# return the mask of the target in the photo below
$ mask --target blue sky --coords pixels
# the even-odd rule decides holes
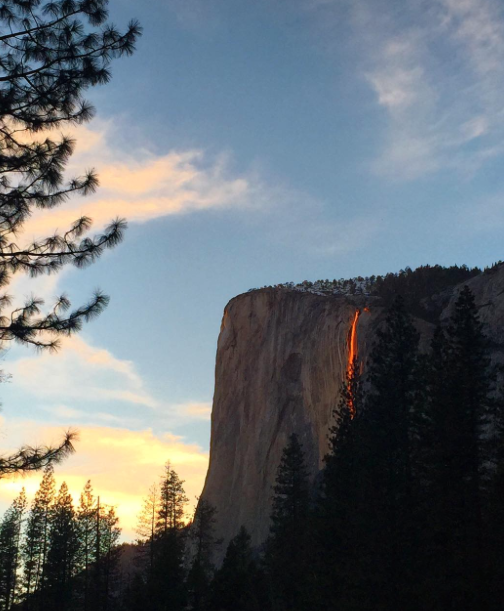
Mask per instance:
[[[58,468],[58,477],[71,481],[75,492],[88,475],[109,502],[117,502],[128,535],[143,494],[169,458],[185,479],[192,498],[200,491],[206,468],[216,342],[223,308],[230,297],[254,287],[286,281],[377,274],[428,263],[485,265],[502,258],[504,123],[504,6],[495,0],[252,0],[111,0],[111,19],[122,28],[134,16],[145,27],[135,55],[115,62],[111,84],[88,93],[98,110],[95,120],[75,132],[78,144],[69,173],[95,166],[103,184],[97,194],[31,220],[25,238],[63,228],[82,212],[94,217],[96,231],[117,214],[130,220],[125,242],[85,271],[69,270],[59,276],[32,281],[17,279],[12,290],[17,296],[35,292],[49,299],[64,290],[77,305],[98,285],[113,297],[108,310],[56,355],[41,355],[16,347],[4,351],[3,368],[14,376],[2,389],[4,446],[48,440],[70,425],[82,431],[77,456]],[[5,483],[0,495],[5,504],[25,481]]]

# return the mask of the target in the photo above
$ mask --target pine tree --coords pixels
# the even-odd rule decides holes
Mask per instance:
[[[237,535],[230,541],[221,567],[215,574],[211,587],[209,606],[210,611],[263,611],[268,607],[261,587],[263,580],[253,556],[250,536],[243,525]]]
[[[83,267],[95,261],[104,251],[121,241],[125,226],[125,220],[115,219],[100,236],[86,236],[92,222],[88,217],[80,217],[65,231],[28,243],[17,243],[25,222],[35,210],[50,210],[75,194],[85,195],[95,190],[98,183],[94,170],[65,182],[64,172],[76,144],[70,136],[51,137],[54,131],[89,121],[95,110],[82,97],[89,87],[106,83],[110,78],[109,65],[114,58],[132,53],[140,31],[138,23],[132,21],[123,34],[107,22],[107,0],[5,0],[0,6],[0,214],[0,287],[7,288],[14,273],[22,272],[34,276],[56,272],[67,264]],[[108,302],[108,297],[98,290],[88,303],[68,312],[71,303],[65,295],[60,296],[52,308],[43,313],[43,300],[31,296],[21,308],[11,309],[11,299],[4,289],[0,302],[0,344],[14,341],[44,349],[56,349],[60,337],[79,331],[83,323],[100,313]],[[58,447],[26,448],[0,459],[0,476],[7,473],[44,468],[51,460],[63,458],[71,447],[68,435]]]
[[[483,541],[483,561],[487,578],[486,585],[488,596],[488,610],[493,611],[498,611],[502,605],[504,593],[504,564],[503,560],[504,540],[504,386],[501,387],[495,401],[495,410],[492,425],[492,434],[490,438],[491,446],[492,469],[487,483],[488,489],[487,493],[488,505],[484,518],[485,527]],[[504,371],[501,371],[501,383]]]
[[[24,489],[14,501],[11,506],[7,511],[0,525],[0,609],[3,611],[9,611],[12,607],[17,597],[17,579],[19,566],[20,552],[21,531],[27,504],[26,495]]]
[[[384,325],[377,333],[377,340],[371,352],[368,373],[370,385],[359,433],[363,464],[361,471],[362,478],[359,545],[363,546],[359,567],[362,591],[367,605],[374,609],[414,607],[414,598],[409,590],[414,583],[416,544],[417,533],[413,523],[414,506],[412,454],[414,430],[413,414],[417,404],[420,387],[418,349],[419,336],[406,309],[402,298],[398,297],[389,310]]]
[[[292,434],[287,445],[283,451],[277,473],[272,504],[270,535],[266,544],[265,564],[271,586],[271,596],[273,608],[294,610],[308,608],[308,584],[309,580],[307,562],[308,558],[309,512],[310,503],[307,472],[303,450],[296,434]]]
[[[64,185],[63,173],[75,143],[66,136],[55,142],[46,133],[42,139],[35,138],[34,133],[89,121],[95,111],[81,96],[89,87],[105,83],[110,79],[109,65],[113,58],[132,53],[140,28],[132,21],[124,34],[106,24],[108,0],[87,0],[80,2],[27,0],[23,2],[8,0],[1,5],[0,20],[4,25],[0,41],[2,73],[0,79],[1,163],[0,205],[1,249],[0,259],[1,285],[6,286],[13,272],[22,271],[35,275],[57,271],[68,262],[80,267],[94,261],[104,249],[120,241],[123,224],[116,220],[101,237],[80,239],[92,222],[87,218],[78,219],[66,233],[41,240],[25,247],[18,247],[12,240],[34,208],[50,209],[64,201],[73,193],[87,194],[97,187],[97,179],[93,171]],[[54,347],[54,342],[43,339],[43,333],[50,332],[56,335],[78,330],[83,320],[99,312],[107,299],[98,293],[90,303],[66,317],[62,317],[69,304],[66,298],[59,299],[54,313],[38,319],[40,300],[33,299],[0,326],[0,341],[16,340],[42,347]],[[4,298],[2,308],[9,305]]]
[[[22,556],[24,568],[23,587],[25,602],[24,608],[28,610],[38,609],[38,594],[44,581],[49,541],[49,526],[52,506],[55,493],[54,468],[50,465],[45,470],[41,483],[30,509],[27,522],[24,542],[22,548]]]
[[[372,351],[369,369],[369,378],[371,386],[367,415],[370,425],[375,428],[375,440],[378,460],[382,462],[383,472],[389,492],[404,497],[411,482],[411,450],[412,418],[419,386],[418,373],[418,346],[419,336],[405,307],[403,299],[398,297],[390,309],[385,322],[385,326],[377,332],[377,341]]]
[[[13,591],[15,599],[19,599],[20,590],[21,590],[19,582],[19,571],[21,563],[21,549],[23,529],[25,521],[25,516],[28,505],[25,488],[23,487],[19,495],[13,502],[13,508],[16,513],[17,521],[15,535],[15,560],[14,583]]]
[[[145,608],[154,611],[181,611],[186,605],[186,590],[185,586],[186,572],[184,566],[185,537],[186,533],[183,528],[177,529],[173,528],[157,536],[154,570],[151,578],[148,583],[149,598],[151,606]]]
[[[486,452],[487,420],[494,406],[493,395],[494,378],[487,353],[488,347],[471,290],[466,286],[459,294],[446,330],[438,330],[433,341],[428,371],[428,395],[421,411],[424,423],[424,437],[420,439],[421,464],[426,493],[425,510],[429,520],[430,539],[426,548],[427,582],[425,590],[435,592],[440,610],[456,605],[458,609],[481,608],[483,565],[482,550],[484,489],[486,485],[489,457]]]
[[[183,520],[187,498],[184,491],[183,482],[168,462],[165,466],[165,472],[159,488],[159,495],[152,488],[139,521],[141,536],[149,538],[149,529],[152,534],[152,512],[155,511],[154,536],[150,535],[150,541],[143,539],[143,543],[149,544],[152,555],[146,580],[146,592],[145,611],[163,611],[167,609],[175,611],[183,608],[185,603],[185,572],[184,568],[185,532]]]
[[[317,505],[316,525],[318,554],[317,571],[319,583],[315,608],[328,609],[336,608],[347,609],[364,609],[364,603],[359,596],[359,585],[363,579],[363,571],[367,569],[365,549],[368,543],[364,528],[370,518],[368,505],[363,493],[366,488],[368,466],[363,434],[364,398],[360,364],[356,358],[348,370],[341,390],[338,405],[334,412],[334,422],[329,431],[329,451],[325,458],[322,485]]]
[[[0,525],[0,610],[7,611],[11,608],[13,596],[14,597],[16,567],[16,536],[17,522],[16,513],[12,505],[6,513]]]
[[[76,431],[68,431],[58,445],[52,446],[43,445],[39,446],[24,445],[12,454],[0,457],[0,479],[7,476],[18,473],[24,473],[41,470],[48,466],[59,463],[75,451],[73,444],[77,436]],[[2,380],[0,373],[0,383]]]
[[[154,563],[154,552],[156,528],[157,518],[160,507],[159,491],[157,485],[155,484],[150,487],[147,497],[143,501],[143,506],[138,518],[138,522],[136,531],[140,538],[138,542],[139,547],[142,552],[146,549],[146,554],[142,555],[147,559],[148,565],[148,573],[152,574]]]
[[[201,611],[205,606],[205,601],[208,595],[208,591],[213,569],[213,563],[212,558],[214,549],[217,544],[214,534],[216,508],[205,500],[199,500],[192,524],[190,526],[190,538],[192,545],[192,551],[194,555],[190,570],[188,575],[187,584],[190,603],[194,611]]]
[[[121,531],[118,525],[119,521],[114,508],[110,506],[106,507],[98,501],[98,505],[96,514],[97,524],[97,537],[95,541],[95,589],[96,593],[94,609],[98,611],[105,611],[109,608],[112,597],[112,591],[117,574],[116,574],[120,553],[120,549],[118,543],[120,537]]]
[[[185,494],[183,487],[184,482],[180,480],[177,473],[171,467],[169,461],[165,466],[165,473],[161,481],[160,492],[159,507],[157,515],[156,533],[166,533],[171,529],[178,529],[182,524],[186,503],[189,501]]]
[[[64,481],[60,488],[51,511],[49,526],[49,547],[47,557],[47,568],[45,573],[43,587],[45,608],[50,607],[64,611],[70,608],[73,596],[73,579],[75,572],[78,547],[77,527],[76,523],[72,497],[69,493],[67,485]]]
[[[96,537],[95,519],[96,509],[96,500],[93,493],[93,489],[90,480],[88,480],[80,496],[78,508],[76,514],[76,519],[78,543],[78,550],[76,558],[76,571],[78,572],[79,590],[80,597],[82,600],[82,610],[87,611],[91,608],[91,589],[92,569]]]

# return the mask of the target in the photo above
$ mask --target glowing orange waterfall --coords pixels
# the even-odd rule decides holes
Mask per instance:
[[[358,355],[358,347],[357,326],[360,315],[360,310],[356,310],[351,326],[348,337],[348,350],[347,373],[347,377],[350,377],[354,360]],[[355,408],[353,404],[353,400],[350,396],[349,407],[351,414],[352,419],[355,414]]]
[[[357,329],[357,325],[360,315],[360,310],[357,310],[354,316],[349,334],[349,349],[347,371],[350,372],[351,367],[354,360],[358,353]]]

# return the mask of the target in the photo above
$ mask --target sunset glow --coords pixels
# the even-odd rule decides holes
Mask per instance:
[[[56,468],[56,481],[66,480],[76,500],[87,478],[106,503],[117,504],[126,539],[132,537],[136,511],[149,485],[158,478],[167,459],[177,468],[191,500],[201,492],[207,465],[217,342],[221,321],[231,336],[234,320],[222,314],[229,300],[255,287],[323,278],[371,276],[428,263],[482,265],[502,259],[504,124],[504,16],[499,2],[491,0],[427,0],[428,11],[423,3],[364,0],[343,3],[332,0],[295,0],[291,2],[126,2],[109,1],[111,22],[124,25],[136,17],[145,29],[134,54],[111,63],[111,83],[84,91],[97,113],[91,121],[18,137],[29,140],[68,135],[76,142],[64,174],[70,179],[95,168],[100,184],[95,193],[73,196],[51,209],[34,209],[15,238],[19,247],[66,230],[82,214],[94,220],[89,235],[101,232],[116,216],[128,220],[124,240],[87,268],[66,267],[58,274],[33,277],[18,272],[6,289],[16,308],[32,295],[46,300],[40,311],[51,312],[56,297],[65,294],[76,308],[87,303],[96,287],[111,297],[109,307],[72,337],[62,337],[61,350],[52,354],[5,342],[0,369],[12,377],[0,385],[2,453],[25,444],[49,443],[70,428],[81,432],[75,455]],[[364,341],[365,311],[351,308],[342,339],[343,367],[348,374],[354,358],[368,351]],[[23,483],[31,494],[37,488],[40,474],[20,480],[0,479],[0,512],[5,510]]]
[[[183,439],[169,434],[157,436],[151,430],[135,431],[101,426],[103,427],[79,427],[79,438],[75,445],[77,453],[55,468],[57,488],[66,481],[76,505],[86,481],[90,478],[96,495],[100,495],[101,503],[116,506],[125,540],[134,540],[137,517],[150,485],[158,482],[163,470],[163,465],[169,460],[185,484],[186,493],[190,501],[187,507],[187,518],[191,515],[202,488],[208,464],[208,455],[198,445],[185,443]],[[39,427],[33,422],[20,422],[9,426],[12,439],[37,439],[47,441],[55,441],[61,437],[62,431],[60,427]],[[3,480],[0,487],[0,500],[6,504],[24,487],[29,498],[33,498],[41,479],[41,474],[37,473],[26,476]]]

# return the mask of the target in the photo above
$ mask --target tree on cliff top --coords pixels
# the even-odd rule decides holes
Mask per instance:
[[[50,137],[50,131],[60,127],[85,123],[91,119],[94,108],[81,96],[89,87],[108,82],[110,78],[109,66],[112,59],[132,53],[141,30],[137,22],[131,22],[124,33],[106,23],[108,0],[2,0],[0,4],[0,156],[0,287],[7,287],[14,273],[24,272],[32,277],[56,272],[68,264],[83,267],[95,261],[104,251],[121,241],[126,221],[116,218],[101,234],[90,237],[85,235],[93,222],[87,217],[78,218],[66,231],[39,239],[30,244],[18,244],[17,239],[25,222],[35,210],[50,210],[76,193],[85,195],[94,191],[99,183],[92,169],[84,175],[65,182],[64,171],[76,143],[69,136]],[[100,313],[108,302],[108,297],[98,290],[88,302],[68,313],[71,304],[65,295],[61,295],[48,313],[42,313],[43,301],[32,295],[23,306],[13,309],[10,305],[13,299],[6,293],[0,294],[0,347],[11,341],[51,350],[58,348],[58,338],[79,331],[83,323]],[[70,435],[56,448],[26,448],[11,457],[0,460],[0,474],[37,469],[71,451]]]

